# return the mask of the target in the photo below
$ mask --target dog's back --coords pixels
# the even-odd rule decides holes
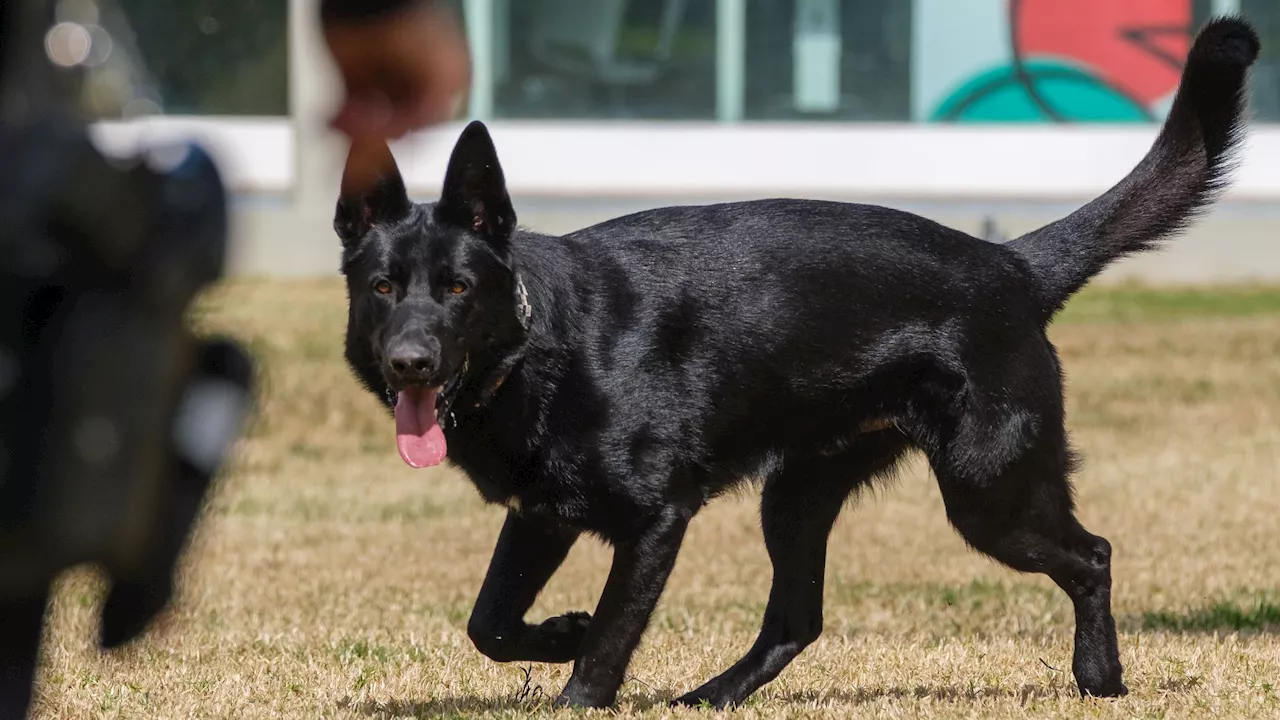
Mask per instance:
[[[636,413],[634,422],[593,424],[602,437],[588,441],[608,447],[648,445],[635,438],[640,428],[686,427],[654,445],[671,451],[666,461],[712,470],[718,487],[755,474],[785,454],[824,451],[849,441],[866,422],[907,421],[909,400],[930,387],[953,394],[963,385],[968,365],[981,362],[979,355],[1013,350],[1018,343],[1041,343],[1038,311],[1028,301],[1035,281],[1017,254],[921,217],[877,206],[781,199],[697,207],[664,208],[619,218],[559,239],[516,237],[516,260],[533,274],[562,277],[561,300],[540,310],[549,327],[571,329],[546,339],[565,369],[582,368],[582,374],[547,385],[576,398],[576,417],[592,407],[583,388],[594,387],[614,413]],[[568,246],[550,259],[572,271],[546,269],[548,244]]]

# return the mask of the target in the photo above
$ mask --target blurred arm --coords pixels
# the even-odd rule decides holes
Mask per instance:
[[[376,176],[359,170],[367,166],[376,168],[381,148],[387,141],[450,119],[464,106],[465,94],[470,85],[470,61],[463,29],[449,4],[436,0],[320,0],[325,41],[342,79],[344,93],[330,125],[350,138],[356,158],[355,170],[343,183],[354,191],[370,186]],[[366,149],[374,151],[366,161],[359,159]]]
[[[396,12],[404,9],[416,3],[422,5],[434,4],[435,0],[321,0],[321,18],[325,25],[337,21],[364,20]]]

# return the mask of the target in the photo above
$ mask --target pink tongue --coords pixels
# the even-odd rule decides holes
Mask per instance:
[[[445,437],[435,417],[436,391],[419,388],[404,390],[399,394],[395,411],[397,439],[397,447],[403,460],[412,468],[423,468],[439,465],[445,458],[447,450]]]

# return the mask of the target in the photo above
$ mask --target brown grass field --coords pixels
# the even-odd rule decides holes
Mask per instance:
[[[1082,522],[1115,546],[1114,604],[1130,696],[1118,701],[1081,700],[1071,677],[1072,615],[1068,599],[1046,577],[1017,575],[966,549],[945,519],[936,487],[918,459],[895,485],[868,494],[844,513],[830,540],[823,637],[736,714],[746,717],[1142,717],[1280,717],[1280,288],[1156,289],[1087,290],[1051,329],[1069,371],[1069,423],[1086,465],[1076,480]],[[221,287],[206,297],[194,319],[202,329],[228,331],[247,340],[266,366],[259,414],[212,499],[185,562],[176,609],[152,634],[120,653],[99,656],[93,643],[102,589],[91,569],[66,575],[51,610],[35,716],[45,718],[371,718],[553,715],[548,703],[568,677],[570,666],[496,665],[471,648],[464,627],[504,513],[482,504],[468,483],[452,471],[410,471],[395,454],[392,422],[349,376],[340,358],[346,298],[339,282],[240,282]],[[626,717],[704,716],[698,710],[670,710],[665,702],[727,668],[753,641],[771,580],[752,492],[714,503],[696,519],[615,711]],[[584,539],[537,603],[530,619],[594,607],[611,559],[606,547]]]

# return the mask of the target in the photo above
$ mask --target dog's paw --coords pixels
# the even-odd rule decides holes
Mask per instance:
[[[1090,687],[1080,686],[1081,697],[1118,698],[1128,695],[1129,690],[1121,680],[1116,680],[1112,682],[1098,683]]]
[[[685,707],[701,709],[713,709],[714,705],[709,699],[694,691],[681,696],[671,701],[670,704],[673,707]]]
[[[577,658],[579,649],[590,624],[591,616],[585,612],[573,612],[548,619],[533,628],[533,632],[540,650],[549,658],[546,662],[571,662]]]
[[[564,689],[555,699],[551,705],[555,708],[579,708],[583,709],[596,708],[607,708],[613,705],[616,698],[616,689],[609,691],[587,687],[571,679]]]
[[[713,681],[677,698],[669,703],[674,707],[686,707],[709,710],[724,710],[735,705],[733,697],[729,696]]]
[[[1074,664],[1073,671],[1081,697],[1119,698],[1128,694],[1128,690],[1122,680],[1123,670],[1118,662],[1109,662],[1102,660],[1095,662],[1078,662]]]

